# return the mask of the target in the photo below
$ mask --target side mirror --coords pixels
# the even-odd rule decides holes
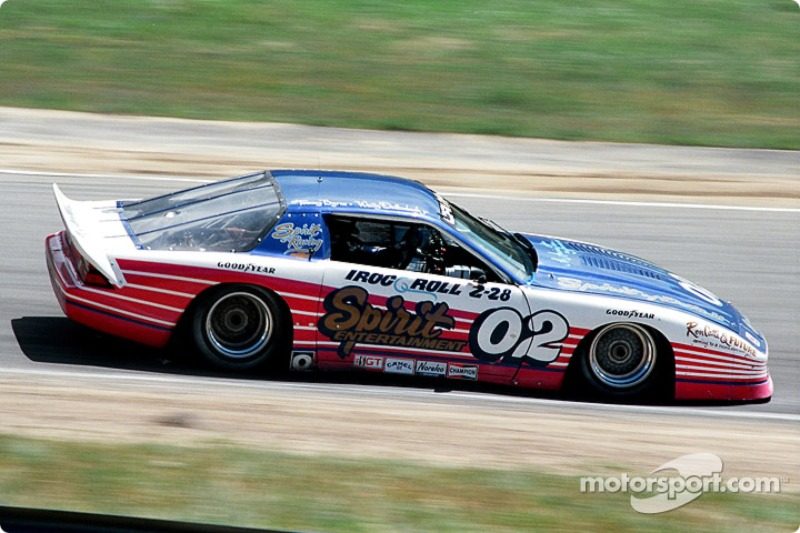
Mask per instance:
[[[481,285],[487,283],[487,277],[486,272],[479,268],[473,267],[471,272],[470,279],[475,281]]]
[[[482,268],[472,267],[465,265],[453,265],[445,269],[445,275],[453,277],[475,281],[480,284],[483,284],[487,282],[487,274]]]

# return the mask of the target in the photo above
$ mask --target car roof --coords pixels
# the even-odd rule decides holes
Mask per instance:
[[[324,212],[342,212],[410,216],[435,220],[440,219],[440,201],[436,194],[418,181],[386,175],[358,172],[338,171],[301,170],[272,170],[271,174],[278,182],[289,211],[306,211],[310,208]]]

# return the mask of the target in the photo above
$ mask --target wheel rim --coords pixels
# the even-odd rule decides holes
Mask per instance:
[[[614,324],[607,326],[598,333],[590,345],[589,360],[591,370],[596,379],[606,386],[618,390],[633,388],[641,384],[650,376],[655,366],[656,355],[655,344],[650,334],[639,326],[632,324]]]
[[[234,359],[242,359],[250,357],[260,352],[267,344],[271,336],[273,322],[271,313],[265,302],[256,295],[246,292],[234,292],[225,295],[217,300],[210,309],[206,317],[205,326],[206,333],[210,343],[221,355]]]

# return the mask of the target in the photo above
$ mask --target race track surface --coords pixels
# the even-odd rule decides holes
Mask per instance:
[[[446,188],[445,195],[478,215],[490,217],[509,229],[556,235],[603,244],[649,259],[733,301],[766,336],[770,344],[770,367],[776,391],[771,403],[755,405],[691,406],[628,406],[585,403],[500,390],[432,390],[428,382],[399,383],[313,376],[273,380],[210,373],[179,354],[155,351],[86,331],[68,322],[60,312],[48,280],[43,253],[43,236],[62,227],[50,190],[56,180],[68,196],[75,199],[138,198],[190,186],[192,179],[142,176],[103,178],[63,173],[1,171],[0,219],[3,251],[0,320],[0,380],[17,404],[4,403],[5,431],[69,438],[93,438],[90,430],[77,434],[81,417],[96,427],[101,440],[118,438],[131,428],[113,428],[119,417],[106,411],[118,402],[134,412],[157,418],[165,406],[152,402],[154,394],[189,418],[196,416],[211,425],[220,406],[289,409],[317,402],[331,406],[329,411],[299,410],[279,422],[273,417],[237,419],[237,425],[245,434],[236,439],[234,427],[220,433],[234,441],[282,447],[288,434],[309,453],[327,453],[330,438],[347,442],[357,423],[365,435],[375,429],[371,448],[360,442],[340,448],[353,456],[391,454],[398,438],[391,430],[409,412],[419,413],[418,427],[410,417],[405,424],[419,433],[408,441],[425,445],[422,458],[405,449],[399,457],[446,462],[472,459],[505,467],[517,464],[580,469],[574,458],[591,458],[595,463],[624,462],[635,446],[641,467],[653,467],[680,454],[708,450],[735,459],[741,472],[788,473],[787,481],[797,483],[800,410],[800,360],[796,348],[800,308],[800,210],[791,207],[675,205],[652,202],[574,201],[507,193],[477,194],[471,189]],[[536,446],[545,443],[565,451],[559,455],[520,457],[487,438],[492,434]],[[430,428],[448,421],[453,442],[430,434]],[[336,428],[318,434],[307,429],[341,416]],[[521,435],[516,420],[545,424]],[[282,439],[263,433],[264,423],[281,430]],[[348,410],[362,415],[358,422],[345,417]],[[309,418],[295,429],[290,425],[303,415]],[[450,419],[448,413],[464,414],[463,420]],[[605,449],[587,445],[603,441]],[[181,440],[169,432],[167,440]],[[108,425],[106,438],[100,425]]]
[[[795,349],[800,305],[800,211],[684,208],[596,203],[587,204],[538,201],[534,196],[479,197],[471,193],[450,191],[447,196],[477,214],[491,218],[509,229],[556,235],[598,243],[650,259],[734,302],[766,336],[770,344],[770,368],[775,384],[775,396],[769,404],[727,407],[720,410],[800,414],[800,357]],[[54,299],[43,260],[43,236],[62,227],[50,190],[52,181],[58,181],[67,195],[76,199],[135,198],[185,187],[188,183],[155,178],[102,180],[91,177],[1,174],[0,219],[4,230],[3,304],[0,316],[0,366],[5,369],[41,368],[43,364],[26,355],[12,326],[22,333],[41,334],[52,325],[60,329],[68,328]],[[47,364],[68,374],[71,370],[92,368],[92,358],[77,353],[69,365]]]

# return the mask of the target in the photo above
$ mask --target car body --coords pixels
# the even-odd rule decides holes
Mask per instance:
[[[569,386],[608,398],[635,399],[654,396],[683,400],[766,401],[772,396],[772,382],[767,369],[767,341],[736,308],[710,292],[643,259],[592,244],[539,235],[507,232],[490,221],[476,218],[416,181],[374,174],[331,171],[278,170],[239,177],[141,201],[80,202],[67,199],[54,185],[55,195],[66,229],[46,237],[49,273],[59,303],[69,318],[98,330],[156,347],[164,347],[180,331],[193,338],[200,354],[219,367],[238,370],[283,366],[298,370],[358,370],[453,380],[466,380],[556,391]]]

